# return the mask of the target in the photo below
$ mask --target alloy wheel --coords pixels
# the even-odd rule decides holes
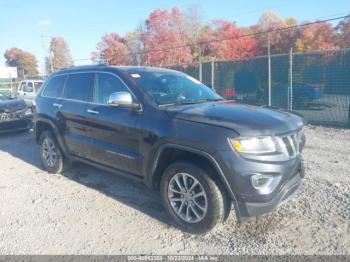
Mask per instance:
[[[55,144],[53,140],[47,137],[43,140],[42,147],[42,155],[43,159],[47,165],[47,166],[51,167],[51,168],[55,166],[57,161],[57,150]]]
[[[168,185],[168,199],[172,209],[177,215],[180,218],[184,221],[188,223],[197,223],[204,219],[207,213],[208,208],[208,204],[207,195],[204,189],[199,180],[189,174],[185,173],[176,173],[171,179]]]

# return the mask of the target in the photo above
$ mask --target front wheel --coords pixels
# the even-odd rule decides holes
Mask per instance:
[[[162,178],[161,185],[161,196],[163,204],[167,212],[172,218],[180,229],[195,234],[203,234],[208,232],[218,224],[223,222],[228,213],[229,203],[225,190],[221,187],[204,171],[198,167],[186,162],[180,161],[172,164],[167,168]]]
[[[65,159],[54,135],[51,131],[44,131],[41,135],[39,140],[40,150],[40,154],[42,163],[47,171],[54,174],[60,173],[65,170],[70,166],[70,163]]]

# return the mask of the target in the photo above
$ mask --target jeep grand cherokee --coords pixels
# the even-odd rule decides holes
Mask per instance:
[[[165,210],[181,229],[196,234],[205,233],[228,217],[232,203],[239,222],[243,222],[250,218],[270,211],[290,199],[297,190],[304,174],[301,155],[305,140],[302,130],[303,122],[300,116],[272,108],[252,106],[226,101],[209,88],[190,76],[173,70],[143,67],[114,67],[101,65],[97,66],[74,67],[53,73],[45,83],[36,99],[35,129],[43,165],[51,173],[58,173],[69,167],[71,162],[80,161],[122,175],[142,180],[149,186],[159,189]]]

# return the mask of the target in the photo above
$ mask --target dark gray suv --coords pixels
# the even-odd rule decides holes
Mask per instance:
[[[232,203],[239,222],[243,222],[250,218],[270,211],[290,199],[296,192],[304,175],[301,154],[305,141],[302,118],[291,113],[272,108],[251,106],[224,100],[209,88],[193,78],[180,72],[165,69],[141,67],[114,67],[101,65],[69,68],[56,72],[50,76],[41,89],[35,101],[36,106],[35,123],[36,138],[40,146],[40,155],[44,166],[50,173],[58,173],[69,167],[72,162],[79,161],[119,174],[144,181],[149,186],[160,190],[162,201],[165,209],[180,228],[191,233],[205,233],[226,219],[231,209]]]

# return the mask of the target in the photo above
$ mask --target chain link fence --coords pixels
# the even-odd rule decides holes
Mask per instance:
[[[19,83],[19,82],[7,80],[3,79],[5,80],[0,80],[0,93],[1,93],[8,96],[13,97],[15,93],[15,89],[16,89]]]
[[[289,110],[302,114],[309,123],[342,126],[350,125],[350,49],[342,49],[302,53],[294,53],[275,55],[271,56],[271,72],[269,76],[268,63],[269,56],[265,56],[229,61],[214,61],[196,64],[185,67],[181,66],[171,66],[172,69],[182,71],[200,80],[225,98],[237,100],[247,104],[260,105],[269,105],[269,94],[271,95],[270,105]],[[271,86],[268,86],[270,76]]]

